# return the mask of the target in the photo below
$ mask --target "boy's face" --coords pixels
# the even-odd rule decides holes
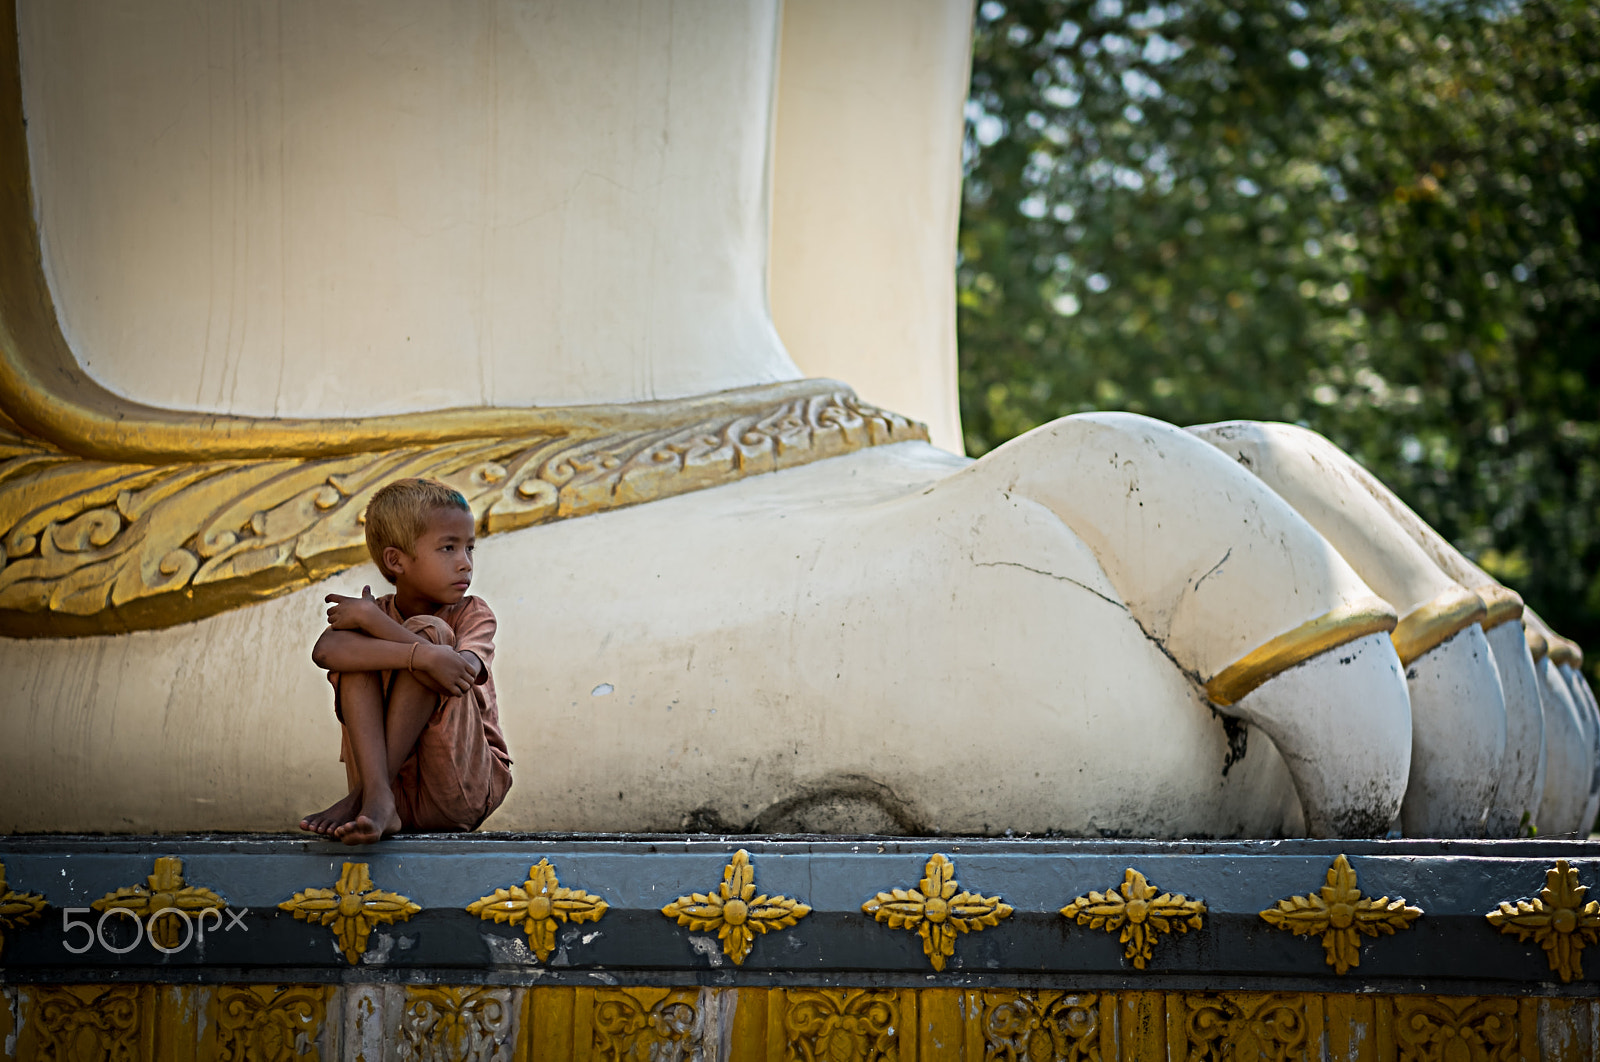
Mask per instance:
[[[475,537],[474,519],[471,513],[452,508],[439,508],[432,511],[423,533],[414,544],[410,554],[396,549],[392,558],[385,558],[396,577],[396,592],[436,605],[447,605],[457,603],[466,595],[471,583]]]

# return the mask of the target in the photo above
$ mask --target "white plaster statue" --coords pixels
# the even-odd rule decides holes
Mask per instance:
[[[1600,720],[1576,653],[1320,436],[1282,425],[1228,424],[1185,430],[1126,413],[1068,416],[972,461],[961,456],[954,379],[953,262],[971,15],[968,0],[677,2],[363,0],[349,3],[18,0],[17,33],[34,233],[47,298],[5,295],[7,350],[57,342],[66,360],[35,375],[52,400],[4,399],[13,428],[140,484],[228,476],[295,475],[309,455],[355,455],[376,424],[524,423],[515,410],[578,407],[568,425],[734,390],[836,376],[874,403],[928,422],[931,441],[888,442],[699,490],[482,537],[475,586],[501,620],[496,675],[516,784],[488,829],[1032,832],[1150,836],[1467,836],[1586,831],[1600,801]],[[144,532],[146,486],[110,489],[87,516],[10,520],[0,594],[18,593],[20,621],[136,626],[132,633],[0,640],[0,830],[282,830],[343,791],[328,685],[309,660],[326,593],[382,583],[371,564],[301,565],[299,590],[234,574],[261,601],[178,623],[143,619],[129,597],[177,579],[201,602],[207,559],[270,537],[279,513],[344,512],[396,451],[269,510],[243,508],[93,593],[32,575],[63,550],[89,556]],[[21,514],[53,488],[48,455],[27,457]],[[200,430],[224,441],[195,454],[165,440]],[[496,457],[472,473],[488,484],[522,474]],[[527,505],[554,504],[560,485],[528,480]],[[710,438],[650,458],[689,461]]]

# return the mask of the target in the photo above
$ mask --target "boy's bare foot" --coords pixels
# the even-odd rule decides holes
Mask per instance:
[[[402,825],[391,796],[386,800],[369,801],[363,808],[363,812],[338,827],[334,832],[335,837],[347,845],[357,845],[374,843],[399,831]]]
[[[310,814],[300,821],[300,829],[332,837],[338,827],[350,822],[356,817],[361,805],[361,793],[358,788],[322,811]]]

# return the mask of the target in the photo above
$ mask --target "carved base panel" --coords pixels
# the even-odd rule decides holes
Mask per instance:
[[[405,1062],[409,1060],[583,1062],[762,1060],[769,1062],[898,1062],[943,1059],[977,1062],[1322,1062],[1534,1062],[1576,1062],[1600,1056],[1600,1003],[1593,999],[1256,992],[1190,992],[830,988],[502,987],[479,985],[140,985],[5,986],[0,1026],[5,1058],[28,1062],[196,1062],[215,1059],[242,1062]]]

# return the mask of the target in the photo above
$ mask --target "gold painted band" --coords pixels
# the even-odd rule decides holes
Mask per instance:
[[[1531,656],[1535,664],[1549,654],[1549,643],[1543,634],[1529,626],[1525,631],[1525,640]]]
[[[1399,621],[1390,635],[1403,665],[1407,665],[1469,626],[1479,623],[1487,616],[1488,608],[1475,592],[1456,586],[1414,609]]]
[[[1569,665],[1575,668],[1581,667],[1583,660],[1583,654],[1578,645],[1563,638],[1556,637],[1550,640],[1549,647],[1549,656],[1552,663],[1559,665]]]
[[[1519,594],[1509,588],[1496,584],[1489,584],[1475,588],[1475,593],[1486,608],[1486,615],[1480,624],[1486,632],[1504,623],[1521,618],[1525,605]]]
[[[1395,610],[1381,599],[1371,597],[1345,605],[1275,638],[1224,669],[1206,683],[1205,690],[1210,700],[1221,707],[1233,704],[1275,676],[1328,650],[1370,634],[1393,631],[1397,622]]]

